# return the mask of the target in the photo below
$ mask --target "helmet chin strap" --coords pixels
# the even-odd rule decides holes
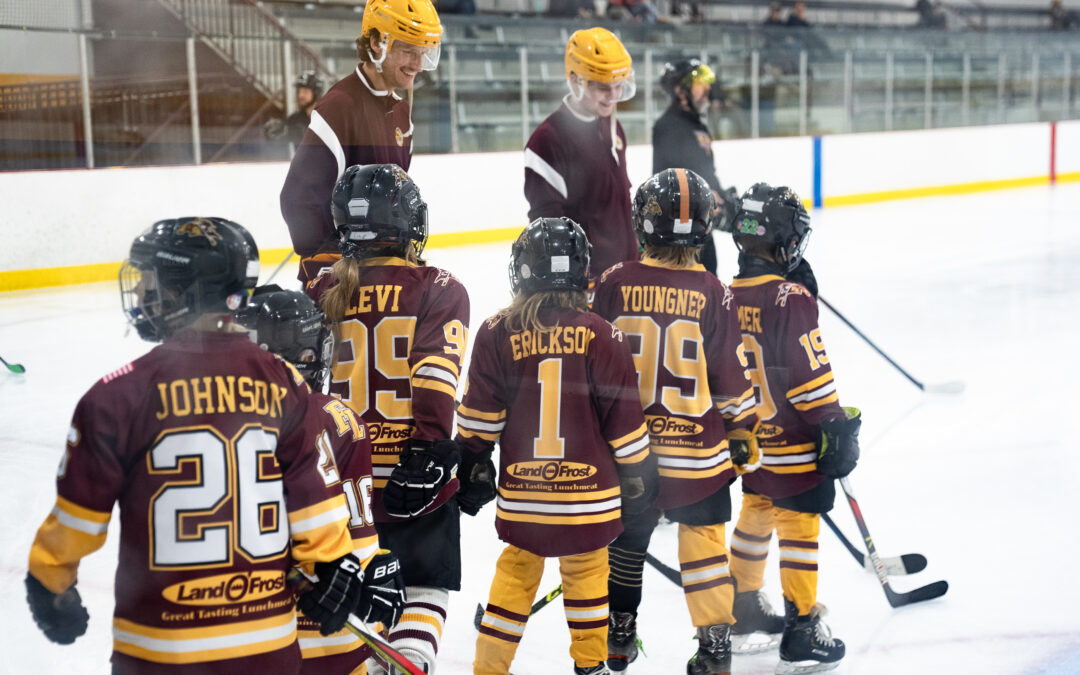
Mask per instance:
[[[370,48],[370,42],[367,48],[368,54],[370,61],[380,75],[383,71],[382,66],[388,54],[389,46],[389,42],[388,37],[383,37],[380,43],[381,51],[381,57],[376,58]]]

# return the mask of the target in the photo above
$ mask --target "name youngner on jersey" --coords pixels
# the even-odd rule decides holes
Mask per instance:
[[[653,312],[683,316],[699,320],[706,304],[706,295],[696,290],[659,285],[628,285],[620,288],[622,300],[622,312],[645,313]]]

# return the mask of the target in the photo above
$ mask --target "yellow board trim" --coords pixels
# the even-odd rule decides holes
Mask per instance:
[[[824,207],[846,206],[932,196],[947,196],[1025,187],[1046,185],[1050,184],[1049,175],[1036,176],[975,182],[864,193],[859,194],[824,197],[823,202]]]

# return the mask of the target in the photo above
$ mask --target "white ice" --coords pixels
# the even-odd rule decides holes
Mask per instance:
[[[860,569],[831,533],[822,527],[819,600],[829,607],[828,625],[849,647],[838,673],[1080,673],[1080,584],[1074,574],[1080,555],[1077,495],[1080,386],[1080,263],[1080,184],[953,197],[912,200],[815,212],[809,252],[823,295],[914,376],[928,383],[964,380],[963,395],[923,395],[823,307],[821,321],[843,403],[863,409],[862,461],[851,479],[881,554],[920,552],[930,560],[926,571],[892,580],[900,591],[946,578],[951,588],[944,598],[895,610],[889,607],[876,578]],[[22,587],[30,543],[54,501],[53,478],[75,402],[92,383],[150,348],[125,330],[115,283],[0,295],[0,357],[26,365],[24,377],[0,371],[0,526],[8,544],[0,554],[0,673],[107,673],[118,526],[114,525],[105,548],[82,562],[79,587],[91,613],[89,633],[67,648],[50,643],[33,627]],[[463,589],[452,595],[439,675],[469,674],[474,646],[473,611],[486,597],[500,543],[494,534],[492,506],[475,519],[463,517]],[[639,630],[647,653],[628,671],[637,675],[682,673],[696,643],[680,590],[647,567]],[[430,261],[459,275],[471,294],[474,326],[506,302],[508,243],[429,251]],[[566,624],[557,600],[530,621],[512,670],[518,675],[572,672]],[[673,566],[677,564],[674,526],[659,528],[650,551]],[[776,654],[736,658],[734,674],[772,673]],[[765,585],[775,607],[782,605],[774,541]],[[847,506],[839,497],[833,516],[854,542],[860,539]],[[722,279],[734,271],[734,247],[720,240]],[[553,560],[540,587],[542,594],[559,583]]]

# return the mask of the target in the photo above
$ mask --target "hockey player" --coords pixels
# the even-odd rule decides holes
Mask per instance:
[[[80,559],[103,546],[114,503],[119,502],[121,527],[113,628],[112,672],[225,673],[248,672],[298,673],[300,667],[295,606],[285,575],[295,563],[319,574],[315,587],[300,598],[325,632],[339,629],[357,604],[362,584],[355,574],[345,497],[313,446],[305,441],[303,425],[311,390],[293,367],[256,347],[228,313],[244,304],[259,275],[258,252],[249,232],[235,223],[215,217],[161,220],[135,239],[119,277],[124,313],[143,339],[163,343],[97,382],[77,404],[58,473],[56,506],[39,530],[30,553],[27,596],[35,622],[50,640],[67,645],[86,631],[88,617],[75,587]]]
[[[660,80],[662,88],[671,98],[671,103],[652,128],[653,170],[654,174],[669,168],[686,168],[696,173],[708,183],[713,201],[710,210],[710,218],[720,230],[729,231],[737,206],[737,193],[732,189],[725,191],[717,178],[712,146],[712,135],[706,123],[716,78],[711,68],[696,58],[666,63]],[[700,258],[701,264],[709,271],[716,275],[717,263],[715,243],[711,235],[706,235]]]
[[[420,256],[428,234],[427,207],[410,177],[396,165],[349,166],[334,190],[330,209],[338,228],[342,258],[308,289],[334,324],[339,343],[330,389],[365,420],[373,449],[373,513],[380,542],[400,559],[408,597],[400,623],[388,634],[391,644],[433,674],[447,609],[448,591],[460,589],[459,511],[454,496],[459,485],[455,474],[461,453],[452,438],[457,382],[467,340],[469,303],[465,288],[447,271],[425,265]]]
[[[736,582],[736,631],[744,624],[744,632],[771,621],[758,593],[762,583],[769,542],[774,529],[779,537],[781,583],[784,595],[785,615],[777,673],[802,673],[835,668],[846,652],[842,640],[832,638],[821,618],[824,609],[817,602],[818,538],[821,514],[831,509],[835,498],[834,478],[846,476],[854,467],[859,453],[857,436],[861,421],[858,409],[840,407],[830,363],[817,322],[817,301],[802,284],[784,278],[800,264],[811,231],[809,218],[799,198],[790,189],[758,183],[744,194],[733,234],[739,254],[739,272],[732,284],[744,343],[739,357],[755,389],[761,425],[758,432],[762,466],[758,471],[743,477],[743,503],[732,541],[732,572]]]
[[[633,97],[636,87],[631,57],[617,37],[606,29],[598,27],[575,32],[568,41],[565,54],[566,77],[570,90],[559,109],[542,122],[532,134],[525,149],[525,195],[530,204],[529,219],[566,216],[580,224],[593,244],[593,270],[598,274],[617,262],[637,259],[638,250],[630,213],[630,184],[626,167],[626,136],[616,118],[616,105]]]
[[[309,297],[299,291],[285,291],[276,286],[257,287],[248,305],[237,314],[237,321],[248,329],[253,340],[261,347],[284,358],[296,367],[313,390],[305,422],[305,435],[318,452],[329,479],[337,478],[349,509],[353,552],[362,567],[361,578],[364,582],[360,618],[370,624],[381,621],[387,628],[397,623],[405,597],[398,561],[390,552],[379,548],[370,501],[372,482],[371,448],[365,426],[345,403],[324,393],[329,381],[334,342],[324,314]],[[348,675],[357,671],[372,652],[358,637],[346,629],[327,636],[321,635],[318,623],[300,615],[298,619],[298,635],[304,673]]]
[[[443,28],[431,0],[371,0],[366,6],[362,21],[361,36],[356,40],[359,62],[354,72],[333,86],[319,102],[311,116],[310,126],[291,163],[280,197],[282,215],[288,226],[294,249],[301,257],[299,277],[305,284],[340,257],[337,247],[337,233],[327,208],[334,186],[348,166],[393,163],[408,172],[412,154],[413,127],[410,108],[415,77],[422,71],[434,70],[438,65]]]
[[[662,508],[667,518],[678,523],[679,553],[685,597],[700,646],[687,665],[689,675],[712,675],[730,672],[733,589],[725,543],[725,523],[731,519],[730,483],[735,479],[735,464],[745,471],[757,468],[758,452],[753,430],[757,421],[754,395],[737,360],[741,337],[732,292],[697,261],[710,234],[711,190],[705,179],[686,169],[666,169],[639,186],[634,199],[634,223],[645,252],[640,262],[621,263],[603,273],[596,288],[594,311],[611,321],[630,341],[637,371],[640,397],[650,432],[652,452],[659,457],[660,490],[656,505],[626,523],[624,533],[610,545],[611,572],[608,591],[612,613],[608,639],[608,666],[614,671],[623,671],[637,656],[636,616],[641,599],[642,571],[649,542]]]
[[[570,650],[577,675],[606,673],[608,545],[622,530],[621,519],[648,508],[656,490],[656,468],[636,390],[634,364],[622,332],[588,310],[585,296],[589,267],[589,245],[583,230],[569,218],[542,218],[527,226],[512,248],[511,281],[514,298],[510,306],[486,320],[477,333],[465,395],[458,412],[458,438],[463,447],[461,505],[471,514],[495,496],[493,446],[500,442],[496,531],[508,545],[500,556],[477,640],[474,668],[475,675],[507,675],[544,570],[545,558],[559,558],[566,616],[572,639]]]

